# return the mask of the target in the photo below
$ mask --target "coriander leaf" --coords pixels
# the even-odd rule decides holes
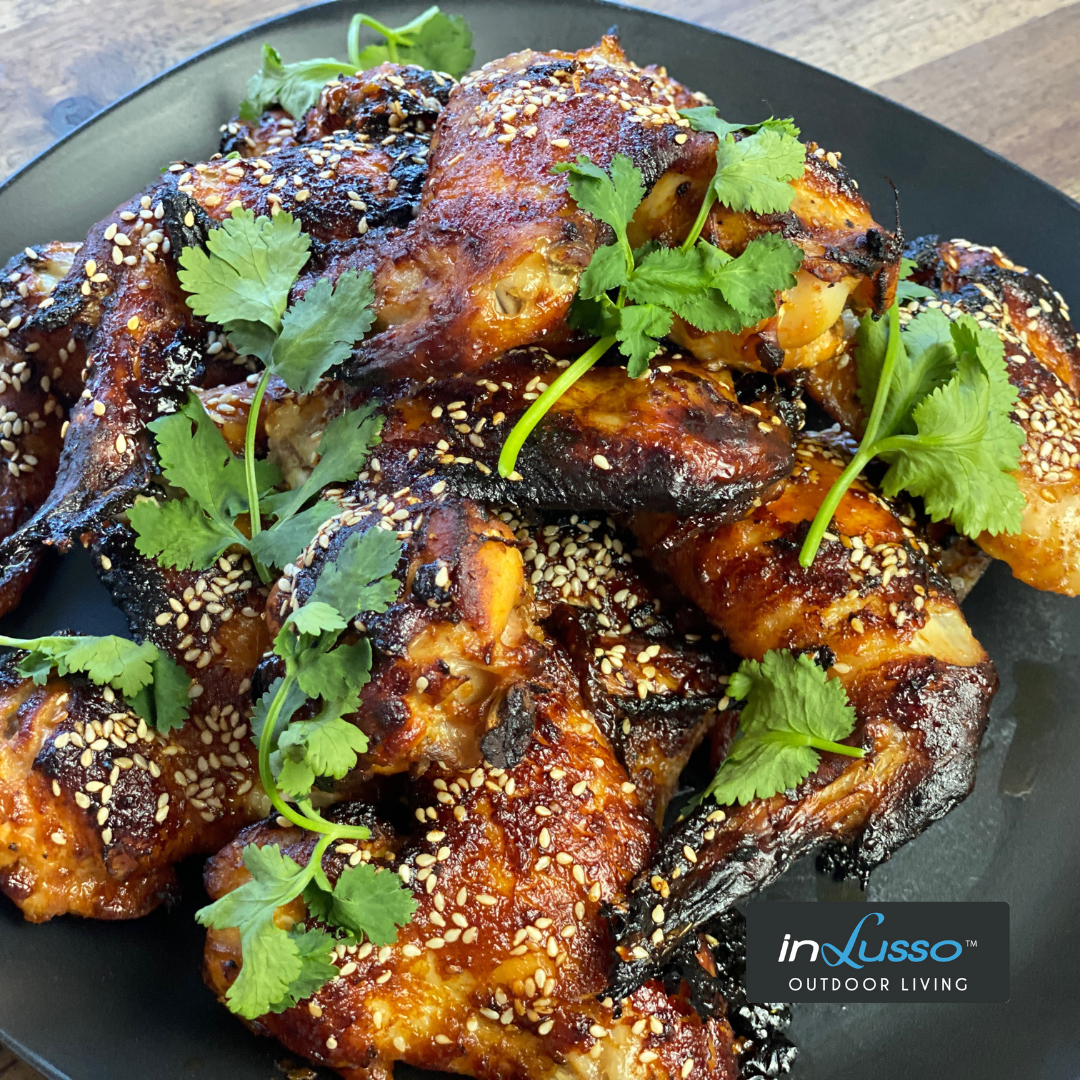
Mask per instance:
[[[729,134],[719,140],[717,151],[717,171],[712,183],[717,200],[737,212],[750,211],[761,214],[782,212],[790,207],[794,192],[788,182],[801,176],[805,167],[805,148],[797,139],[774,127],[765,127],[738,142]]]
[[[397,938],[397,928],[409,922],[417,906],[411,892],[404,887],[398,875],[387,869],[378,870],[369,863],[362,863],[354,867],[348,867],[342,872],[334,886],[332,907],[329,916],[330,921],[358,935],[363,934],[376,945],[392,944]]]
[[[272,350],[270,367],[294,392],[309,393],[327,369],[349,357],[353,343],[362,338],[374,321],[372,278],[370,271],[346,270],[332,287],[328,278],[320,278],[305,294],[303,298],[289,308],[281,321],[281,332]]]
[[[1025,500],[1011,471],[1019,465],[1019,451],[1025,439],[1024,432],[1010,420],[1008,412],[992,406],[991,382],[978,358],[966,352],[960,359],[955,377],[924,399],[912,413],[917,433],[896,435],[877,444],[877,453],[891,465],[882,482],[883,491],[892,496],[903,490],[922,497],[932,520],[950,518],[959,530],[973,538],[985,530],[993,534],[1020,531]]]
[[[312,996],[328,982],[339,974],[339,968],[328,961],[330,952],[336,946],[336,941],[324,931],[316,929],[308,930],[294,927],[289,932],[289,936],[295,944],[301,964],[300,972],[291,980],[284,996],[270,1005],[269,1011],[279,1013]]]
[[[184,726],[191,704],[187,694],[192,682],[186,670],[160,650],[153,661],[153,684],[149,687],[144,687],[135,697],[141,696],[152,712],[150,716],[136,707],[137,714],[163,734]],[[133,700],[129,698],[126,702],[135,707]]]
[[[242,320],[231,320],[228,325],[228,338],[231,346],[240,356],[255,356],[265,364],[269,362],[277,336],[277,332],[261,322],[254,322]]]
[[[606,294],[594,300],[588,300],[576,295],[567,317],[568,325],[598,338],[613,336],[621,323],[621,312]]]
[[[956,370],[957,354],[952,338],[949,319],[938,310],[930,309],[913,319],[900,336],[900,346],[879,431],[883,437],[897,432],[914,433],[913,410],[928,394],[951,378]],[[868,409],[872,408],[888,339],[888,327],[885,319],[876,322],[868,315],[863,317],[856,335],[856,356],[861,400]]]
[[[627,371],[631,378],[638,378],[647,370],[649,361],[660,349],[659,339],[669,332],[672,320],[672,314],[663,307],[652,304],[637,304],[622,309],[620,326],[616,333],[620,351],[627,357]]]
[[[309,257],[310,237],[301,231],[300,223],[287,213],[256,217],[253,211],[238,207],[207,238],[208,253],[198,246],[185,247],[180,256],[179,280],[189,295],[188,304],[194,313],[226,327],[234,321],[261,322],[276,333],[280,328],[290,289]]]
[[[290,615],[287,622],[292,624],[298,633],[316,636],[323,632],[346,629],[347,623],[333,606],[316,601],[309,601]]]
[[[353,65],[330,59],[315,59],[284,65],[279,54],[271,45],[264,44],[262,51],[262,65],[260,70],[247,81],[247,98],[241,103],[239,113],[242,120],[257,121],[265,109],[276,103],[298,121],[316,101],[324,85],[332,79],[355,70]]]
[[[383,418],[377,414],[378,403],[370,402],[335,418],[327,425],[318,445],[319,460],[305,483],[273,503],[273,511],[279,523],[295,514],[306,502],[329,483],[354,480],[366,464],[371,448],[379,443]]]
[[[586,300],[598,298],[610,290],[627,284],[627,262],[624,251],[620,245],[614,244],[597,248],[579,280],[578,287],[578,295]]]
[[[298,942],[273,922],[274,911],[301,894],[311,875],[310,869],[300,867],[273,844],[260,847],[249,845],[242,850],[244,863],[253,878],[195,914],[200,925],[219,929],[236,928],[240,931],[243,963],[240,973],[226,995],[231,1010],[248,1019],[255,1019],[286,997],[293,983],[301,977],[304,967]]]
[[[321,500],[308,509],[297,515],[276,523],[271,528],[263,530],[248,543],[249,551],[265,566],[285,566],[305,550],[320,527],[340,510],[338,504],[328,500]]]
[[[209,517],[193,498],[158,501],[151,499],[141,500],[128,509],[128,520],[136,534],[135,547],[145,557],[158,560],[159,566],[198,569],[210,567],[226,548],[243,539],[236,529],[219,520]]]
[[[470,69],[475,53],[471,47],[473,36],[467,21],[460,15],[447,16],[433,6],[405,26],[389,31],[394,45],[369,45],[357,57],[359,69],[371,68],[388,61],[404,64],[415,64],[430,70],[444,72],[458,78]],[[383,33],[389,30],[369,17],[357,16],[355,18]]]
[[[685,251],[678,248],[657,247],[647,252],[641,259],[627,287],[627,298],[639,304],[652,304],[664,306],[685,317],[680,308],[690,298],[708,288],[708,282],[700,251],[696,246]]]
[[[302,757],[296,759],[282,755],[280,751],[276,751],[271,756],[270,762],[277,788],[283,795],[297,799],[309,798],[316,777],[315,772]]]
[[[740,255],[733,259],[721,260],[717,249],[703,241],[698,244],[703,250],[709,285],[720,291],[726,301],[738,312],[742,325],[750,325],[777,314],[777,293],[796,285],[795,273],[801,265],[803,254],[801,248],[775,233],[767,233],[751,241]]]
[[[333,606],[348,620],[361,612],[380,613],[396,600],[401,585],[392,576],[401,554],[401,545],[394,533],[380,528],[371,528],[363,533],[353,533],[341,548],[334,562],[325,566],[308,600],[319,601]]]
[[[350,645],[341,645],[329,651],[323,651],[315,647],[304,649],[298,653],[296,661],[296,674],[298,685],[309,698],[323,697],[327,702],[342,701],[366,685],[370,677],[371,649],[367,638]]]
[[[612,158],[609,173],[593,163],[584,155],[578,155],[576,162],[559,162],[551,168],[554,173],[571,172],[568,189],[571,196],[580,208],[611,227],[621,242],[625,242],[627,226],[645,195],[645,188],[641,172],[626,155],[617,154]]]
[[[788,650],[770,650],[760,662],[745,659],[727,684],[729,697],[747,700],[740,719],[740,732],[730,752],[702,797],[713,796],[718,803],[744,805],[755,798],[769,798],[800,783],[819,766],[819,749],[862,757],[864,751],[838,744],[853,731],[856,717],[842,685],[828,675],[806,655],[793,656]]]
[[[357,694],[351,694],[344,699],[328,703],[313,720],[294,722],[288,726],[279,739],[278,752],[282,765],[278,778],[279,788],[287,794],[300,798],[308,796],[316,777],[328,776],[339,780],[357,765],[357,756],[368,748],[368,737],[356,726],[343,718],[344,714],[353,713],[360,706]]]
[[[247,509],[246,477],[243,463],[232,454],[220,430],[206,412],[196,395],[191,394],[185,406],[178,412],[151,422],[147,427],[155,433],[157,450],[163,474],[170,484],[182,488],[221,526],[231,526],[231,518]],[[255,465],[259,492],[268,491],[280,478],[280,472],[270,462],[260,461]]]
[[[39,685],[44,684],[53,665],[61,676],[74,672],[86,674],[91,681],[98,685],[108,684],[126,696],[133,696],[153,680],[153,662],[158,655],[156,647],[147,642],[141,644],[115,636],[59,636],[19,639],[0,636],[0,645],[25,650],[31,655],[16,665],[18,671]]]
[[[694,130],[710,132],[723,140],[727,135],[741,130],[753,133],[763,129],[770,129],[797,139],[801,131],[794,123],[793,118],[778,119],[771,117],[764,121],[754,124],[740,124],[727,122],[719,118],[717,111],[712,105],[680,110],[680,116],[690,120]]]

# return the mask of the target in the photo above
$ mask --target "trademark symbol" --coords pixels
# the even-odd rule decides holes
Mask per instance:
[[[977,940],[970,939],[966,939],[965,945],[969,948],[977,948]]]

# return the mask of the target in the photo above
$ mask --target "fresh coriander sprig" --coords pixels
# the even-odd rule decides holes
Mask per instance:
[[[396,875],[367,866],[349,867],[332,887],[321,868],[322,857],[336,839],[368,839],[368,828],[328,821],[312,806],[311,789],[321,778],[340,779],[352,769],[369,744],[366,735],[343,717],[359,708],[359,692],[370,678],[371,650],[366,638],[351,644],[337,644],[341,632],[358,613],[382,613],[396,597],[399,587],[392,575],[402,554],[396,535],[378,528],[349,537],[333,563],[326,566],[306,603],[292,612],[275,640],[275,653],[284,661],[285,672],[258,702],[253,725],[258,732],[260,781],[278,814],[299,827],[322,835],[304,869],[273,846],[245,848],[244,861],[254,879],[197,914],[200,923],[220,929],[239,928],[245,964],[227,996],[229,1008],[250,1020],[268,1011],[279,1011],[314,993],[338,971],[326,959],[336,940],[321,931],[294,929],[288,933],[274,923],[274,910],[302,895],[310,914],[352,935],[366,934],[376,944],[389,944],[411,916],[416,903]],[[296,711],[308,701],[322,701],[319,711],[309,720],[292,721]]]
[[[403,26],[392,29],[367,14],[356,14],[351,21],[348,34],[348,48],[350,61],[357,70],[369,69],[387,61],[404,64],[414,64],[429,70],[444,72],[458,79],[471,68],[475,54],[472,47],[473,34],[464,16],[443,14],[437,6],[432,6]],[[359,40],[361,27],[370,28],[385,38],[385,45],[372,44],[360,51]]]
[[[798,559],[803,567],[811,566],[824,534],[846,491],[873,458],[878,457],[890,464],[881,487],[891,497],[904,490],[921,498],[933,521],[948,519],[966,536],[1019,531],[1025,501],[1013,475],[1026,435],[1010,416],[1018,394],[1009,381],[1001,339],[966,315],[952,322],[935,308],[918,315],[901,333],[898,302],[893,304],[883,322],[864,316],[857,335],[856,357],[860,398],[871,409],[859,449],[826,496],[809,529]]]
[[[826,672],[807,655],[794,655],[788,650],[769,650],[760,662],[745,659],[728,683],[727,695],[736,700],[746,699],[735,741],[715,776],[701,796],[725,805],[746,804],[756,798],[767,798],[798,785],[820,766],[820,751],[861,758],[866,751],[840,742],[854,731],[856,715],[839,680],[827,678]]]
[[[679,111],[681,116],[688,120],[695,131],[708,131],[717,137],[716,171],[707,189],[696,219],[683,245],[684,249],[692,247],[699,237],[714,203],[719,202],[737,212],[751,211],[760,214],[783,212],[790,208],[794,193],[789,181],[799,178],[805,170],[806,148],[798,139],[800,131],[791,118],[781,119],[770,118],[757,124],[741,125],[722,120],[712,105]],[[750,133],[738,141],[733,137],[739,130]]]
[[[614,242],[598,248],[581,276],[569,320],[571,325],[598,338],[594,345],[560,374],[534,402],[510,432],[499,455],[499,474],[505,478],[514,474],[517,458],[528,436],[558,399],[615,345],[626,359],[629,377],[643,376],[677,315],[704,332],[736,331],[776,314],[776,293],[792,286],[803,255],[799,248],[772,232],[750,242],[737,258],[692,235],[681,248],[665,248],[650,242],[634,250],[628,236],[629,225],[646,192],[641,173],[625,155],[616,154],[607,172],[584,157],[555,165],[552,171],[570,173],[569,192],[580,208],[613,229]]]
[[[16,671],[39,685],[44,685],[53,666],[61,676],[75,672],[84,674],[96,685],[109,687],[120,692],[134,712],[164,734],[182,726],[188,715],[190,679],[179,665],[149,642],[138,643],[118,636],[58,636],[27,639],[0,636],[0,647],[25,650],[28,654],[16,663]]]
[[[288,294],[309,257],[310,239],[288,212],[264,218],[238,207],[208,238],[207,251],[190,247],[181,254],[180,280],[192,311],[224,327],[238,351],[259,357],[265,363],[248,413],[243,460],[236,458],[194,394],[179,412],[152,422],[164,479],[187,494],[182,500],[143,500],[128,511],[139,551],[166,566],[197,569],[211,564],[228,546],[239,545],[251,551],[263,580],[269,580],[268,566],[287,564],[333,510],[321,501],[303,510],[326,484],[355,479],[382,425],[371,403],[331,421],[319,444],[320,460],[305,484],[293,492],[270,494],[281,477],[274,466],[255,457],[258,417],[270,377],[277,375],[294,392],[308,393],[327,370],[343,359],[373,323],[371,273],[344,272],[334,285],[321,278],[291,307]],[[248,513],[250,537],[237,527],[235,518]],[[274,515],[275,522],[264,532],[263,512]]]
[[[261,69],[247,81],[247,94],[238,111],[242,120],[256,122],[265,109],[276,103],[298,120],[314,105],[326,83],[344,74],[349,75],[375,67],[386,61],[417,65],[426,69],[445,72],[457,79],[471,67],[474,55],[471,30],[462,16],[446,16],[435,5],[402,27],[390,28],[366,14],[356,14],[351,21],[348,33],[349,60],[344,62],[327,57],[285,64],[277,50],[268,44],[263,45]],[[360,50],[359,39],[362,27],[373,29],[387,40],[385,45],[372,44]]]

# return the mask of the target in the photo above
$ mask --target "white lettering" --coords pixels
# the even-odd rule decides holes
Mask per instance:
[[[789,980],[789,989],[793,992],[799,992],[802,988],[802,980],[799,978],[793,978]]]
[[[814,962],[818,959],[819,951],[819,944],[813,940],[808,939],[793,941],[789,959],[791,963],[794,962],[798,951],[803,945],[807,945],[811,946],[811,951],[810,962]]]

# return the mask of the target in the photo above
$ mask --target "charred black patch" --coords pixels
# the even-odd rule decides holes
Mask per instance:
[[[496,723],[481,740],[481,747],[487,760],[499,768],[509,768],[521,763],[534,732],[536,723],[536,704],[535,695],[544,691],[545,687],[532,683],[521,683],[511,686],[496,710]]]

